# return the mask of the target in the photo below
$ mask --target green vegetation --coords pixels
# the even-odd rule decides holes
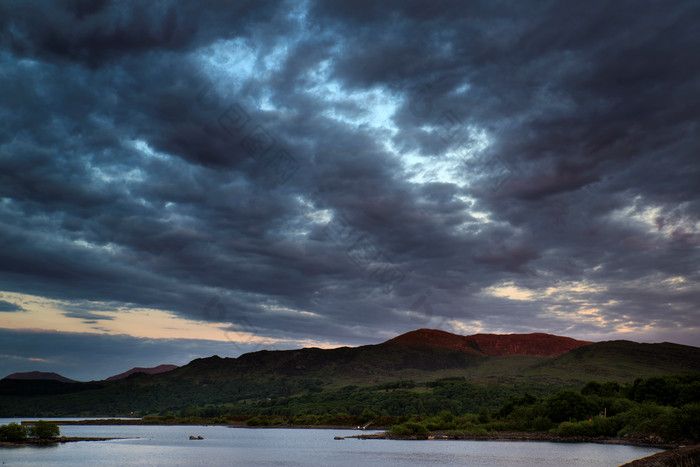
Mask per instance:
[[[60,430],[59,426],[54,423],[42,420],[40,420],[33,425],[29,426],[28,430],[29,436],[37,438],[45,439],[49,439],[54,438],[60,435]]]
[[[393,426],[389,434],[404,436],[423,435],[430,431],[444,431],[453,436],[470,436],[497,431],[545,431],[562,436],[611,437],[654,437],[669,441],[697,443],[700,439],[700,395],[696,391],[700,378],[700,374],[692,375],[656,377],[636,380],[633,384],[621,385],[615,382],[600,383],[592,381],[585,385],[581,391],[566,389],[547,397],[537,398],[528,394],[510,397],[493,415],[483,408],[476,414],[469,414],[458,417],[446,411],[435,416],[415,415],[410,417],[408,421]]]
[[[548,397],[563,389],[579,390],[591,379],[602,380],[601,389],[592,384],[582,395],[589,397],[589,392],[613,395],[619,385],[641,378],[629,400],[635,402],[648,398],[658,404],[679,406],[697,400],[700,384],[690,385],[677,393],[673,391],[674,381],[654,378],[677,374],[694,374],[700,371],[700,349],[676,344],[639,344],[622,340],[586,345],[555,358],[526,355],[513,355],[493,357],[439,347],[421,347],[381,344],[353,348],[262,351],[243,355],[235,359],[215,356],[196,360],[178,369],[158,375],[135,374],[123,380],[82,383],[64,383],[57,381],[0,380],[0,417],[137,416],[185,412],[180,416],[215,417],[233,414],[296,416],[346,413],[358,417],[365,408],[384,416],[435,415],[445,408],[455,415],[482,411],[482,423],[511,398],[529,394],[536,398]],[[579,416],[587,407],[579,406],[577,411],[550,422],[557,423]]]
[[[653,437],[656,441],[696,443],[700,441],[700,395],[696,390],[700,381],[700,374],[690,375],[674,375],[636,380],[627,384],[591,381],[578,390],[567,388],[536,396],[513,388],[507,391],[500,386],[475,387],[461,378],[450,377],[420,385],[407,383],[382,385],[383,389],[376,387],[345,387],[338,391],[260,401],[241,407],[228,405],[197,407],[193,406],[155,416],[143,417],[144,424],[242,424],[250,427],[335,425],[356,427],[371,422],[370,428],[390,427],[389,434],[400,437],[425,437],[431,432],[439,432],[444,436],[461,438],[484,435],[495,432],[544,432],[567,437],[623,437],[632,439]],[[463,399],[477,396],[491,388],[501,401],[498,405],[483,405],[477,409],[461,410]]]
[[[7,425],[0,426],[0,441],[7,442],[14,442],[21,441],[27,438],[27,432],[25,428],[21,425],[13,422]]]
[[[25,440],[29,434],[30,437],[44,439],[51,439],[60,435],[60,428],[54,423],[41,420],[32,425],[27,428],[15,422],[5,425],[0,426],[0,441],[9,442],[17,442]]]
[[[286,351],[262,351],[231,358],[210,357],[195,360],[175,370],[157,375],[135,374],[123,380],[85,383],[31,380],[0,380],[0,417],[141,416],[144,424],[244,424],[252,427],[302,425],[324,425],[390,427],[394,436],[422,437],[439,430],[442,436],[466,437],[506,431],[537,431],[562,436],[656,436],[670,441],[700,441],[700,348],[671,344],[641,344],[625,341],[609,341],[583,346],[553,358],[524,355],[486,356],[477,352],[432,345],[403,345],[389,342],[384,344],[325,350],[315,348]],[[3,427],[2,437],[27,436],[22,427]],[[58,430],[33,428],[31,436],[58,436]]]
[[[399,436],[414,435],[426,435],[430,430],[423,424],[416,422],[409,421],[404,423],[395,425],[390,429],[389,433],[395,435]]]
[[[528,392],[538,396],[550,395],[562,388],[581,386],[559,381],[530,382],[526,381],[482,382],[476,383],[455,377],[425,382],[410,380],[391,380],[371,385],[346,385],[334,390],[326,389],[320,392],[315,389],[320,383],[314,379],[300,380],[291,377],[263,378],[241,378],[228,381],[203,380],[196,383],[186,380],[177,380],[155,385],[147,378],[137,382],[110,382],[80,390],[79,383],[71,383],[77,390],[73,393],[52,393],[53,385],[42,386],[36,381],[0,381],[0,416],[10,417],[113,416],[127,416],[157,414],[166,415],[215,417],[228,414],[252,414],[292,416],[304,414],[346,413],[359,416],[366,407],[380,415],[408,415],[418,413],[436,414],[445,408],[457,413],[476,412],[483,406],[495,410],[512,395]],[[19,396],[19,382],[30,388],[34,396]]]

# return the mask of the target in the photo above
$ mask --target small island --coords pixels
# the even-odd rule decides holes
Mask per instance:
[[[29,422],[25,424],[12,423],[0,426],[0,447],[37,446],[43,446],[52,444],[85,441],[104,441],[119,438],[89,437],[72,437],[60,436],[60,429],[57,423],[41,420],[36,422]]]

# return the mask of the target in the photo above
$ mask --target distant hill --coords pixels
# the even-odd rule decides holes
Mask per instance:
[[[122,379],[126,378],[135,373],[156,374],[162,373],[174,370],[179,367],[176,365],[165,364],[154,367],[146,368],[140,367],[136,367],[129,370],[125,372],[112,376],[106,379],[106,381],[113,381]]]
[[[543,357],[555,357],[591,343],[570,338],[542,333],[500,335],[496,334],[481,334],[462,336],[438,330],[420,329],[401,335],[386,342],[388,344],[418,347],[429,347],[445,349],[478,355],[495,356],[520,355],[529,355]]]
[[[72,380],[54,372],[47,372],[33,371],[31,372],[14,373],[7,376],[2,379],[9,380],[49,380],[58,381],[66,383],[75,383],[76,381]]]
[[[0,416],[69,416],[79,414],[97,416],[143,414],[222,404],[245,414],[254,407],[261,411],[270,404],[321,393],[336,394],[341,402],[346,391],[359,391],[369,397],[373,394],[398,388],[435,388],[430,385],[439,380],[459,380],[473,388],[468,400],[477,409],[481,406],[495,406],[513,393],[529,392],[535,395],[547,395],[563,388],[580,388],[590,380],[631,383],[637,378],[667,375],[700,373],[700,348],[667,343],[643,344],[626,341],[613,341],[593,343],[543,333],[498,335],[486,334],[463,336],[436,330],[420,329],[399,336],[379,344],[331,349],[309,348],[279,351],[259,351],[232,358],[211,357],[195,359],[186,365],[156,374],[149,374],[139,367],[105,381],[69,384],[53,381],[0,380]],[[354,393],[358,401],[340,411],[362,411],[363,397]],[[399,404],[388,408],[395,411],[403,410]]]

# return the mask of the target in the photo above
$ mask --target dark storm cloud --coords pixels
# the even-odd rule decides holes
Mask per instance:
[[[100,311],[115,311],[115,307],[104,307],[96,308],[91,302],[78,301],[74,301],[61,307],[64,312],[62,314],[67,317],[79,319],[88,324],[95,324],[101,320],[114,320],[114,316],[99,314]]]
[[[27,2],[16,0],[3,4],[4,31],[2,37],[4,46],[14,54],[55,61],[75,61],[93,68],[131,56],[136,56],[148,53],[191,49],[200,44],[237,35],[246,31],[254,23],[269,20],[276,2],[242,1],[233,3],[215,0],[198,2],[131,2],[127,4],[105,0],[88,1],[70,0],[55,2]]]
[[[26,311],[23,307],[14,303],[3,300],[0,300],[0,312],[9,312]]]
[[[217,312],[203,312],[214,296],[224,310],[225,321],[270,337],[368,343],[417,327],[441,326],[453,331],[449,319],[477,329],[522,332],[544,330],[578,336],[615,336],[622,327],[639,329],[658,322],[659,335],[673,336],[678,328],[692,329],[698,322],[700,178],[696,116],[700,114],[699,6],[694,2],[545,2],[464,4],[463,2],[5,2],[0,26],[0,282],[3,290],[83,302],[69,314],[88,321],[104,316],[92,312],[107,303],[168,310],[188,318],[216,321]],[[538,298],[521,302],[493,296],[489,287],[509,284]],[[361,244],[337,242],[326,233],[329,222],[341,219]],[[544,294],[549,287],[591,286],[589,293]],[[582,307],[599,309],[596,323],[575,314]],[[375,271],[401,271],[392,287]],[[693,343],[679,330],[675,339]]]

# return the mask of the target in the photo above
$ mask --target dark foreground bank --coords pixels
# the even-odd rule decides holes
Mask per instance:
[[[662,452],[625,464],[620,467],[695,467],[700,465],[700,444],[693,446],[686,446]]]

